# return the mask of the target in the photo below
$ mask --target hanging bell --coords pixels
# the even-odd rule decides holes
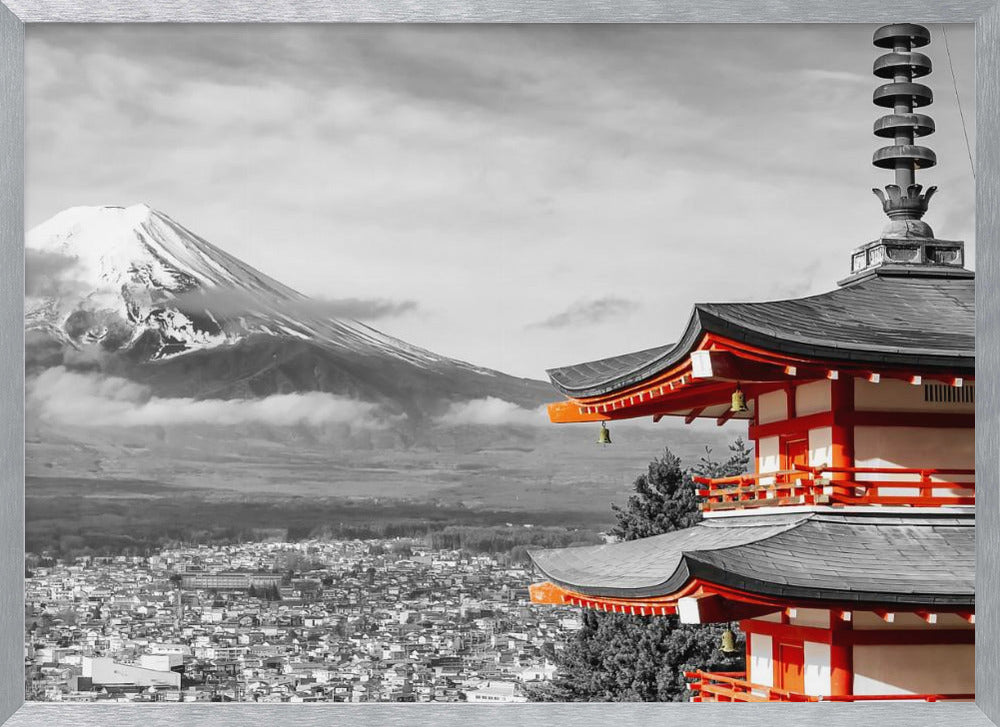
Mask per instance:
[[[733,654],[737,652],[735,640],[735,635],[733,631],[727,628],[722,635],[719,650],[725,654]]]
[[[746,412],[748,409],[745,396],[738,384],[736,388],[732,394],[730,411],[736,413]]]
[[[606,445],[612,443],[609,430],[607,428],[605,423],[601,421],[601,428],[599,434],[598,443]]]

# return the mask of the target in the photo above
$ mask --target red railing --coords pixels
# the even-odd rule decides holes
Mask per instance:
[[[697,492],[704,499],[702,509],[708,511],[794,505],[863,505],[936,507],[950,505],[975,505],[974,469],[941,468],[864,467],[815,467],[796,465],[794,469],[717,478],[694,477],[695,482],[706,486]],[[875,478],[878,474],[902,479]],[[888,494],[902,489],[911,491],[900,494]]]
[[[685,677],[692,681],[688,683],[688,688],[692,693],[691,702],[761,702],[784,701],[816,701],[815,698],[787,690],[752,683],[746,680],[746,672],[716,672],[712,673],[699,670],[685,673]]]
[[[698,670],[685,673],[685,677],[690,680],[688,687],[692,694],[691,701],[696,702],[852,702],[875,701],[922,701],[929,702],[974,700],[974,693],[958,694],[894,694],[872,695],[808,695],[804,693],[748,682],[745,672],[709,672]]]

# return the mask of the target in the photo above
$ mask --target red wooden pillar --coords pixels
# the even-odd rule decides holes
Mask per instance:
[[[751,666],[752,660],[752,633],[750,629],[751,620],[747,619],[739,621],[739,626],[745,637],[745,666],[744,677],[747,682],[752,682]]]
[[[796,394],[796,386],[791,383],[785,383],[784,390],[786,394],[786,420],[792,420],[797,417]]]
[[[831,633],[830,654],[831,676],[831,696],[853,695],[853,645],[850,638],[852,627],[851,621],[844,621],[838,611],[831,611]]]
[[[782,639],[782,633],[771,633],[772,686],[780,688],[782,684],[782,672],[783,666],[780,646]],[[787,610],[783,609],[780,615],[780,623],[787,626],[790,622]],[[770,695],[768,700],[774,700]]]
[[[854,467],[854,453],[854,379],[850,375],[831,380],[831,406],[833,418],[832,430],[831,467]],[[853,479],[853,475],[846,473],[832,473],[831,480],[836,481]],[[837,494],[850,495],[846,488],[835,488]]]

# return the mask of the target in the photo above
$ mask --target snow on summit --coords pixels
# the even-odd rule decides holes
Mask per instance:
[[[26,327],[78,348],[95,342],[107,351],[141,348],[149,359],[159,359],[239,341],[252,334],[294,338],[343,349],[392,356],[422,367],[445,361],[490,375],[492,371],[449,360],[391,337],[355,321],[345,321],[332,317],[320,301],[315,301],[274,280],[188,230],[167,215],[143,204],[129,206],[73,207],[62,212],[26,233]]]
[[[298,298],[298,294],[207,242],[162,213],[144,204],[130,206],[74,207],[61,212],[32,230],[27,234],[27,248],[71,257],[76,260],[75,272],[96,289],[139,283],[166,291],[183,292],[195,287],[235,287],[288,298]]]

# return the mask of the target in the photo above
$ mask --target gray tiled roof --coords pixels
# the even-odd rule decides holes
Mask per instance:
[[[714,333],[774,351],[859,364],[918,366],[922,368],[942,368],[959,373],[974,373],[974,278],[875,275],[834,290],[805,298],[755,303],[697,304],[679,343],[547,371],[555,387],[568,396],[598,396],[646,380],[684,360],[704,333]]]
[[[606,545],[532,551],[530,557],[546,578],[567,589],[593,596],[642,598],[669,595],[695,577],[759,594],[800,599],[822,599],[853,602],[964,606],[974,604],[974,515],[961,513],[888,516],[875,512],[847,514],[822,512],[730,517],[705,520],[694,527],[644,539]]]

